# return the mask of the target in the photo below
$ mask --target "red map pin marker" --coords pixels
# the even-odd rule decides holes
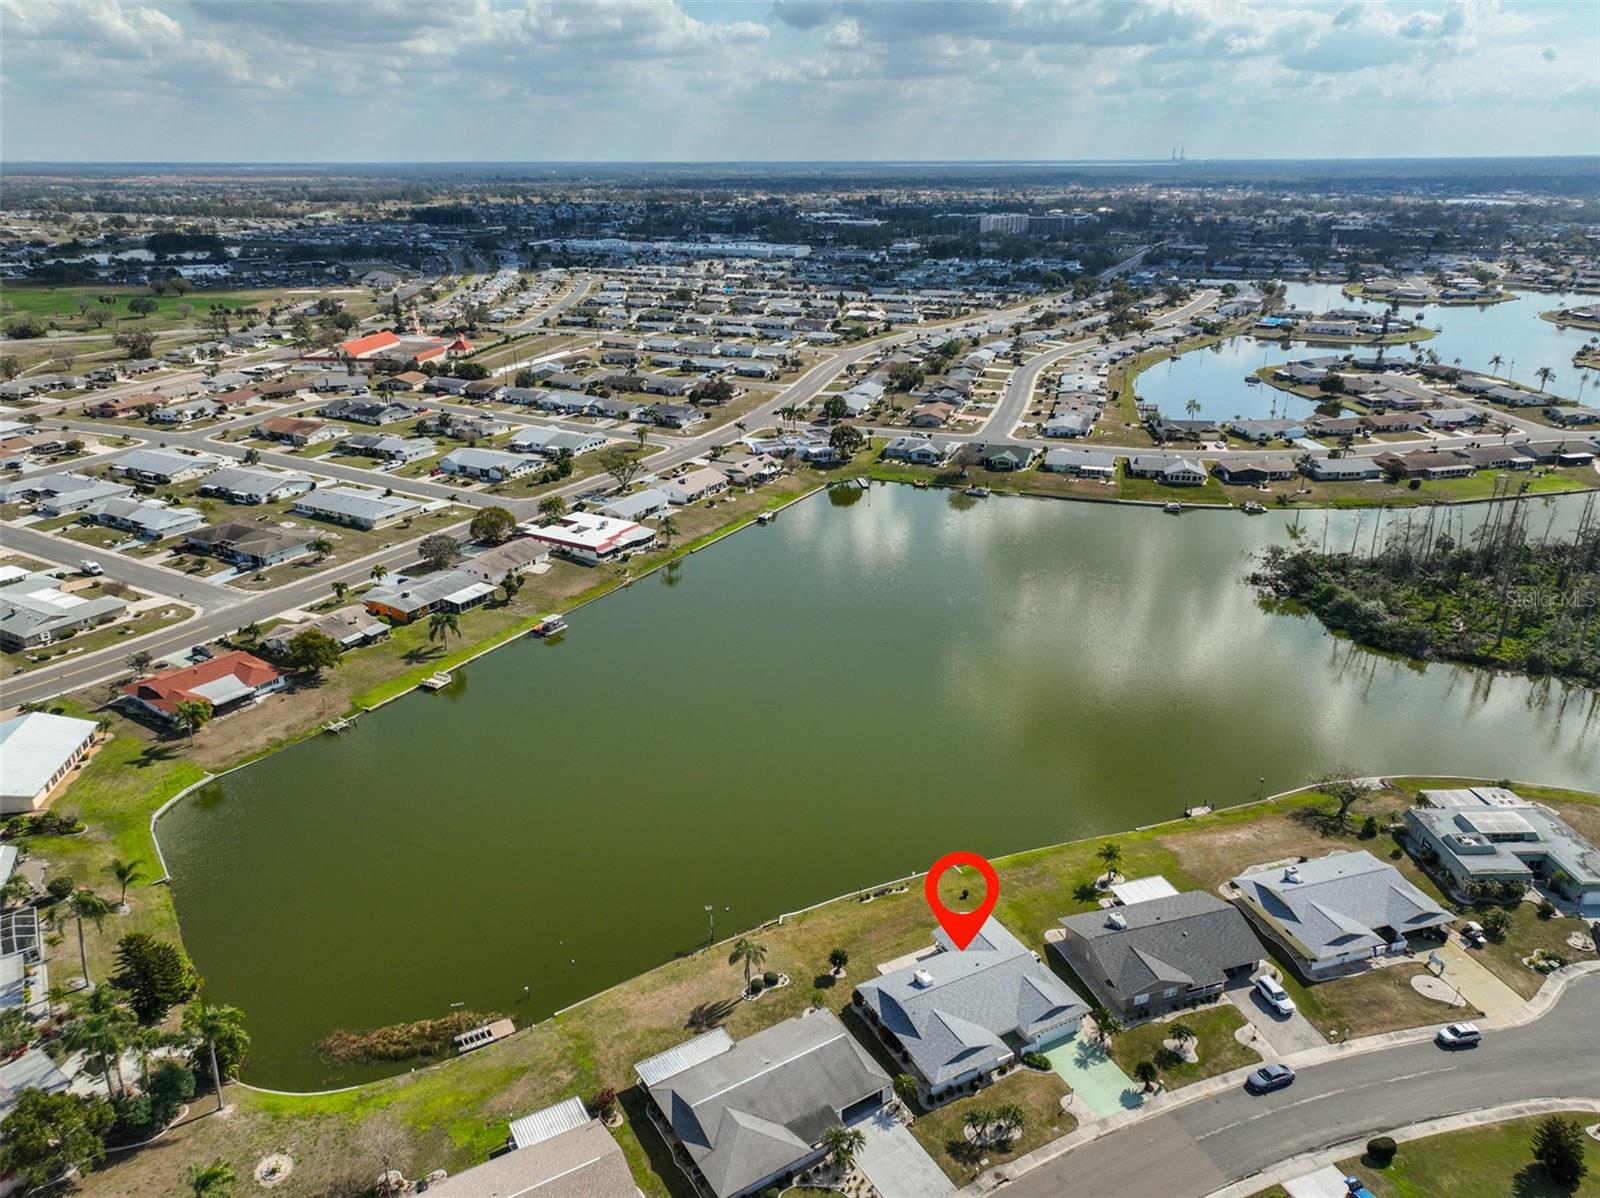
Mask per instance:
[[[940,925],[958,949],[963,950],[972,942],[996,905],[999,892],[998,878],[993,866],[984,858],[972,852],[956,851],[942,857],[930,868],[925,880],[925,895],[928,903]],[[985,883],[985,896],[979,907],[970,912],[952,911],[943,904],[938,894],[938,881],[948,869],[958,866],[969,866],[978,870]]]

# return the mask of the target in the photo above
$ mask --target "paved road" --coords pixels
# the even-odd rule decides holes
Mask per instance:
[[[1429,1042],[1407,1044],[1337,1058],[1300,1069],[1297,1081],[1285,1090],[1256,1098],[1237,1088],[1135,1123],[1074,1149],[1005,1186],[1004,1193],[1021,1198],[1054,1198],[1066,1194],[1091,1194],[1101,1198],[1196,1198],[1296,1155],[1427,1120],[1534,1098],[1600,1098],[1600,1066],[1594,1053],[1594,1014],[1600,1001],[1600,975],[1587,975],[1570,983],[1550,1013],[1518,1028],[1488,1032],[1480,1048],[1448,1054]]]

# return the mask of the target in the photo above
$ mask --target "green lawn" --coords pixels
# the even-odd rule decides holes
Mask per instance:
[[[912,1134],[952,1181],[961,1186],[972,1181],[983,1168],[980,1159],[994,1165],[1013,1159],[1076,1129],[1076,1119],[1061,1109],[1061,1100],[1070,1089],[1058,1075],[1019,1068],[988,1088],[918,1116],[911,1128]],[[966,1118],[971,1111],[1013,1104],[1021,1108],[1025,1116],[1022,1134],[1005,1150],[993,1146],[977,1152],[963,1135]]]
[[[1574,1190],[1559,1185],[1532,1159],[1531,1140],[1534,1129],[1543,1117],[1532,1117],[1433,1136],[1401,1144],[1393,1161],[1383,1169],[1370,1164],[1365,1156],[1339,1162],[1338,1166],[1344,1174],[1359,1176],[1377,1198],[1539,1198],[1600,1198],[1600,1144],[1586,1137],[1588,1173]],[[1598,1116],[1587,1111],[1570,1115],[1585,1127],[1595,1122]]]
[[[233,310],[255,308],[264,316],[268,308],[293,300],[306,301],[317,294],[313,289],[292,294],[282,289],[195,289],[183,295],[152,296],[147,288],[119,286],[56,286],[8,282],[0,299],[0,320],[25,315],[56,321],[65,329],[112,334],[119,327],[162,331],[203,320],[211,305],[221,305]],[[92,309],[104,307],[97,302],[100,295],[115,295],[114,319],[98,330],[81,315],[79,300],[86,300]],[[374,308],[369,295],[363,288],[337,294],[350,310],[360,315]],[[156,301],[157,311],[142,319],[128,310],[128,300],[145,296]]]
[[[1154,1061],[1160,1068],[1162,1085],[1169,1090],[1236,1069],[1257,1064],[1262,1059],[1256,1051],[1238,1042],[1233,1034],[1247,1023],[1242,1013],[1230,1003],[1220,1001],[1212,1006],[1182,1013],[1173,1020],[1146,1024],[1123,1031],[1112,1039],[1111,1056],[1130,1078],[1141,1061]],[[1158,1057],[1175,1021],[1187,1024],[1197,1035],[1198,1062],[1181,1061],[1161,1068]]]

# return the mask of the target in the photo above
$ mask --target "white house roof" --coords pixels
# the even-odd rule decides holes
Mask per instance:
[[[93,721],[41,712],[28,712],[0,723],[0,796],[32,798],[45,786],[67,760],[95,735],[97,724]]]
[[[591,1120],[583,1100],[574,1096],[562,1102],[511,1121],[509,1131],[511,1141],[515,1148],[523,1149],[584,1125]]]

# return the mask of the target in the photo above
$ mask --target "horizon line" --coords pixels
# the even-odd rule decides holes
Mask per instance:
[[[567,166],[870,165],[896,166],[1113,165],[1162,165],[1184,166],[1250,163],[1459,162],[1585,160],[1600,162],[1600,152],[1572,152],[1545,154],[1497,154],[1333,155],[1250,157],[1202,157],[1178,159],[1152,156],[1121,158],[964,158],[900,159],[870,158],[751,158],[683,159],[603,158],[587,159],[543,158],[473,159],[326,159],[230,158],[168,159],[0,158],[0,167],[45,166]]]

